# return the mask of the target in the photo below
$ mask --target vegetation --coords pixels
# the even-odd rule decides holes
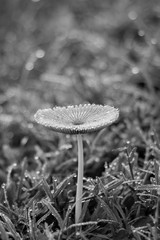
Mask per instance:
[[[77,239],[88,240],[101,240],[105,239],[122,240],[160,240],[160,107],[160,86],[159,82],[160,70],[160,4],[158,0],[127,1],[123,0],[82,0],[58,0],[0,0],[0,134],[0,239],[5,240],[15,239],[32,240],[72,240]],[[76,137],[72,135],[63,135],[37,124],[34,120],[34,114],[39,109],[79,104],[106,104],[120,109],[120,118],[106,129],[83,136],[84,152],[84,179],[81,221],[75,225],[75,205],[77,174],[77,150]]]

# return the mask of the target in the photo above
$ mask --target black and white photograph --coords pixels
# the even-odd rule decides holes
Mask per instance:
[[[160,240],[160,0],[0,0],[0,240]]]

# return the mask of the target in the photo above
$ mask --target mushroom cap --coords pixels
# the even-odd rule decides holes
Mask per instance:
[[[42,109],[38,110],[34,117],[37,123],[44,125],[44,126],[52,128],[55,131],[68,134],[82,134],[92,132],[94,132],[103,128],[113,123],[117,119],[119,115],[119,111],[115,108],[107,105],[85,104],[83,105],[78,105],[63,107],[54,107],[52,110],[51,108],[47,109]]]

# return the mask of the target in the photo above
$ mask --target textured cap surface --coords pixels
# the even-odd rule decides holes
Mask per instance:
[[[37,123],[41,124],[47,127],[51,127],[54,131],[60,132],[68,134],[80,134],[92,132],[102,129],[114,122],[118,118],[119,114],[119,110],[115,108],[107,105],[83,104],[85,105],[78,105],[63,107],[56,107],[52,109],[46,109],[38,110],[34,117]]]

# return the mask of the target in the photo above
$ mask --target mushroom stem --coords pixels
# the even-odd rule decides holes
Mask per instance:
[[[76,195],[75,218],[75,223],[79,223],[79,219],[81,214],[82,206],[82,202],[83,186],[83,171],[84,165],[83,148],[83,143],[81,134],[77,134],[78,148],[78,172],[77,189]]]

